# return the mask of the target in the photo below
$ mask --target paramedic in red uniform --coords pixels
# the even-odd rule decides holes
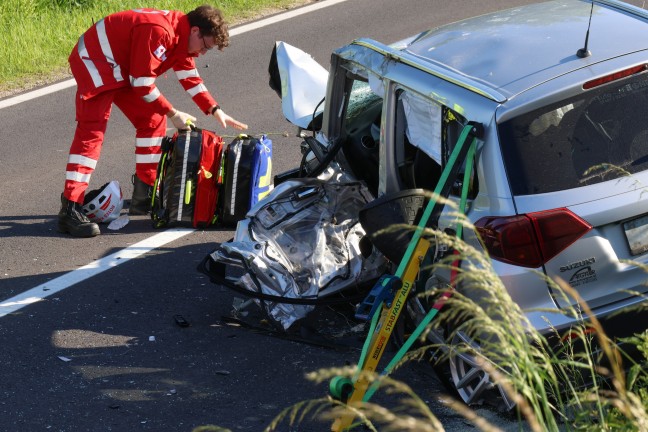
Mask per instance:
[[[172,69],[183,88],[205,115],[212,116],[224,127],[231,126],[237,129],[248,129],[246,125],[232,118],[223,111],[206,88],[195,66],[194,58],[214,48],[222,50],[229,45],[228,29],[220,10],[205,4],[186,14],[176,11],[138,9],[112,14],[99,21],[81,36],[68,59],[78,86],[76,96],[76,117],[77,125],[67,162],[65,187],[61,197],[62,205],[58,217],[58,230],[79,237],[93,237],[100,233],[98,225],[88,220],[82,211],[84,196],[99,157],[113,102],[135,126],[136,133],[134,189],[129,214],[146,214],[150,209],[150,198],[161,151],[161,140],[166,135],[167,117],[177,129],[185,129],[187,120],[196,121],[195,117],[177,110],[160,92],[154,83],[157,77]]]

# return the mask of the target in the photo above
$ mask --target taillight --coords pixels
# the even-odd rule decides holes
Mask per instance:
[[[648,70],[648,65],[644,64],[637,66],[633,67],[611,74],[607,75],[603,77],[588,81],[583,85],[583,89],[587,90],[595,87],[633,75],[643,72]]]
[[[539,267],[568,247],[590,230],[592,226],[565,208],[505,217],[483,217],[475,223],[476,228],[482,239],[484,244],[492,259],[520,266],[534,268]]]

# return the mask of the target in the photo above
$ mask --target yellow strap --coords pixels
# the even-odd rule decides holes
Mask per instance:
[[[377,328],[378,332],[373,335],[370,349],[352,393],[346,404],[356,408],[361,405],[363,397],[371,383],[371,373],[375,372],[382,355],[401,312],[405,307],[409,293],[416,280],[422,262],[430,246],[430,242],[424,238],[420,238],[406,267],[403,276],[402,285],[389,309],[383,308]],[[342,416],[336,419],[332,426],[331,431],[340,432],[347,430],[353,422],[355,415],[351,410],[346,410]]]

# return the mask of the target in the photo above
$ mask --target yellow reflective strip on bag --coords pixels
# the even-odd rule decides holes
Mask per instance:
[[[186,183],[185,191],[184,202],[186,205],[190,204],[191,197],[192,191],[192,182],[191,180],[187,180]]]
[[[267,167],[266,171],[264,175],[260,176],[259,181],[259,187],[266,187],[270,186],[272,180],[271,176],[272,170],[272,159],[268,157],[267,162]]]
[[[272,181],[272,159],[268,157],[267,164],[267,169],[264,175],[259,177],[259,185],[258,185],[260,189],[267,188],[267,190],[259,194],[258,199],[260,200],[264,197],[269,194],[270,190],[270,186]]]

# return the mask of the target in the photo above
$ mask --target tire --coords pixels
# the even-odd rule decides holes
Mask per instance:
[[[485,404],[495,407],[498,411],[507,412],[512,411],[516,405],[509,397],[501,386],[495,384],[491,381],[489,373],[482,369],[476,360],[477,356],[472,354],[480,351],[480,345],[459,329],[452,336],[448,344],[450,348],[445,373],[449,373],[449,380],[453,390],[466,405],[481,405]]]
[[[501,387],[493,383],[488,373],[479,366],[475,353],[480,351],[479,343],[470,338],[467,334],[459,329],[460,323],[437,321],[436,326],[428,332],[426,345],[430,346],[426,353],[427,359],[440,380],[446,387],[449,393],[469,406],[488,405],[501,412],[512,412],[516,406]],[[394,332],[393,339],[394,343],[401,346],[422,320],[434,304],[434,298],[427,299],[412,295]],[[428,281],[426,289],[438,282],[433,275]],[[422,342],[417,342],[419,348],[423,346]],[[433,327],[436,322],[432,321]]]

